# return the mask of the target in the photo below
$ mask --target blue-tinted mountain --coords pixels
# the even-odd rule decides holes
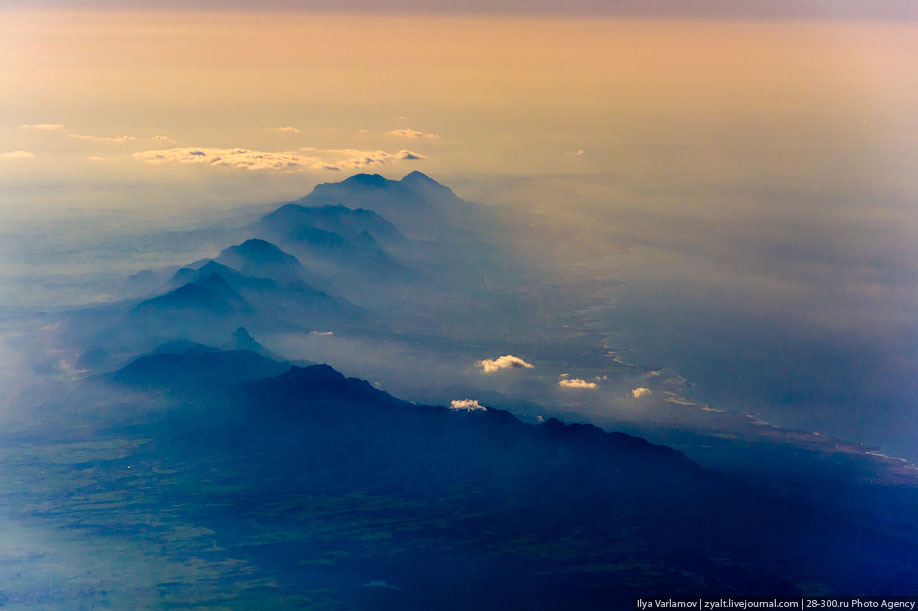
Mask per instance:
[[[460,411],[402,401],[360,379],[348,378],[328,366],[288,367],[278,375],[254,354],[221,353],[145,357],[115,375],[118,382],[144,388],[180,387],[183,399],[166,418],[137,431],[152,443],[144,455],[129,458],[136,470],[167,456],[170,464],[179,464],[194,488],[161,490],[172,506],[187,507],[187,520],[216,533],[218,543],[231,558],[243,558],[285,593],[305,588],[302,567],[323,559],[318,581],[329,599],[347,608],[484,608],[584,609],[629,608],[635,595],[798,595],[802,587],[837,594],[908,593],[918,586],[917,544],[859,524],[856,517],[833,515],[796,498],[709,472],[674,450],[631,436],[551,419],[540,425],[525,424],[502,410]],[[385,591],[359,588],[375,579],[395,587]],[[258,533],[260,544],[252,546],[249,533]],[[223,374],[221,358],[232,362]],[[220,493],[200,495],[211,486]]]
[[[211,271],[163,295],[143,301],[134,308],[134,312],[179,312],[200,315],[226,315],[237,312],[242,312],[248,310],[248,303],[227,282],[219,273]]]
[[[185,339],[174,339],[163,343],[157,346],[150,354],[180,354],[193,353],[216,352],[221,349]]]
[[[284,360],[266,348],[254,339],[244,327],[239,327],[234,332],[231,339],[219,347],[225,351],[247,351],[252,352],[266,358],[278,361]]]
[[[311,213],[307,207],[296,204],[289,204],[267,215],[249,228],[252,233],[275,241],[296,254],[310,266],[327,276],[353,275],[372,281],[403,279],[410,275],[409,271],[390,256],[374,236],[373,230],[390,244],[399,244],[403,241],[395,228],[385,220],[369,211],[355,211],[339,206],[324,206]]]
[[[275,361],[248,350],[188,350],[181,353],[156,353],[141,357],[110,375],[111,381],[143,388],[158,388],[182,390],[192,387],[207,390],[279,374],[289,368],[289,364]]]
[[[309,282],[317,282],[315,276],[307,271],[296,257],[283,251],[275,245],[262,239],[249,239],[239,245],[231,246],[223,250],[214,262],[230,267],[247,276],[261,278],[271,278],[277,280]]]
[[[448,188],[419,172],[413,172],[398,181],[389,180],[377,174],[358,174],[338,183],[324,183],[316,186],[311,193],[297,202],[305,206],[326,206],[339,204],[352,208],[361,208],[375,211],[393,223],[408,237],[423,239],[433,239],[451,231],[453,220],[469,210],[469,205],[457,196]]]
[[[356,324],[366,318],[366,311],[344,298],[336,297],[312,287],[301,279],[308,274],[294,256],[285,253],[275,246],[262,240],[248,240],[244,244],[224,250],[220,257],[225,261],[232,262],[253,273],[275,274],[270,277],[255,277],[213,260],[208,261],[196,269],[189,266],[178,270],[172,279],[172,283],[193,282],[216,273],[246,300],[254,317],[285,323],[290,329],[323,327]]]
[[[181,286],[185,284],[196,282],[213,274],[217,274],[231,286],[238,289],[240,287],[266,288],[278,284],[270,278],[257,278],[245,275],[235,269],[212,260],[206,260],[178,269],[167,282],[171,286]]]
[[[352,209],[342,205],[306,206],[294,203],[289,203],[262,217],[259,224],[264,228],[279,234],[295,235],[306,227],[310,227],[339,235],[346,239],[353,240],[365,232],[373,237],[376,242],[387,245],[404,243],[405,239],[397,227],[375,212],[364,209]]]

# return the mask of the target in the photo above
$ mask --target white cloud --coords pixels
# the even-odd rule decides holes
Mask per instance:
[[[119,143],[117,144],[133,141],[139,139],[134,136],[102,137],[89,135],[73,134],[67,134],[66,138],[85,140],[98,142]]]
[[[465,411],[483,410],[487,409],[486,407],[481,405],[477,399],[465,399],[461,400],[452,400],[451,402],[450,409],[457,410],[467,410]]]
[[[238,148],[225,149],[220,148],[184,147],[169,149],[143,151],[132,154],[134,158],[153,164],[175,163],[214,166],[226,166],[250,170],[264,170],[284,172],[293,172],[313,170],[329,170],[358,169],[383,165],[402,160],[419,160],[425,157],[404,149],[395,153],[383,151],[365,151],[357,149],[319,149],[304,147],[297,151],[269,152]]]
[[[635,398],[641,398],[652,394],[652,392],[649,388],[643,387],[639,387],[632,390],[632,396]]]
[[[566,388],[589,389],[593,389],[597,388],[597,384],[594,382],[589,382],[585,380],[577,378],[563,378],[558,381],[560,386]]]
[[[334,163],[343,169],[358,169],[383,165],[400,160],[424,160],[423,156],[408,150],[401,150],[395,153],[390,153],[382,150],[368,151],[357,149],[326,149],[318,152],[328,153],[330,157],[335,158]],[[317,150],[315,149],[301,149],[305,150]]]
[[[310,331],[310,335],[325,336],[332,336],[334,335],[333,331],[318,331],[312,330],[314,331]]]
[[[280,127],[268,128],[268,131],[270,131],[278,133],[297,134],[301,133],[299,129],[295,127],[289,126],[284,126]]]
[[[22,129],[26,129],[48,131],[62,130],[65,126],[61,124],[23,124],[19,126]]]
[[[531,369],[535,366],[514,355],[504,355],[494,359],[486,359],[476,362],[482,369],[483,373],[491,373],[507,369],[517,369],[524,368]]]
[[[385,135],[414,139],[421,138],[436,139],[441,137],[437,134],[424,132],[408,128],[403,129],[398,129],[385,132]]]
[[[20,159],[33,158],[37,155],[31,152],[19,150],[1,153],[0,157],[8,159]]]

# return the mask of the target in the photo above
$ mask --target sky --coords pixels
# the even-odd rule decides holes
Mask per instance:
[[[459,4],[431,2],[260,3],[257,11],[240,3],[162,4],[97,1],[77,12],[69,2],[0,3],[0,192],[0,222],[39,225],[81,210],[124,210],[135,215],[183,214],[301,197],[316,184],[366,170],[397,178],[417,168],[471,199],[540,214],[564,249],[558,262],[609,279],[610,323],[621,327],[636,359],[664,364],[688,375],[709,398],[761,412],[783,425],[814,426],[908,450],[918,428],[915,401],[918,171],[918,42],[913,3],[694,3],[691,13],[679,8],[687,3],[576,2],[560,14],[553,2]]]
[[[19,197],[42,199],[39,191],[61,184],[191,183],[216,180],[240,183],[239,203],[306,192],[311,184],[360,169],[422,170],[445,177],[463,174],[619,174],[627,180],[663,183],[679,179],[749,184],[846,182],[913,193],[916,86],[915,32],[912,24],[793,21],[651,20],[350,15],[82,11],[12,11],[0,23],[0,86],[11,94],[0,100],[0,182]]]
[[[356,12],[384,14],[572,15],[618,17],[713,18],[769,19],[774,18],[892,19],[913,18],[918,14],[918,10],[909,0],[877,0],[867,3],[856,0],[747,0],[740,2],[728,0],[698,0],[690,3],[677,0],[572,0],[562,3],[551,0],[465,0],[448,2],[444,0],[266,0],[256,4],[242,0],[91,0],[84,0],[79,3],[81,9],[109,10],[113,9],[142,10],[201,10],[214,11],[237,10],[252,12],[276,11],[291,12],[311,11]],[[34,0],[28,4],[32,8],[76,8],[73,0]],[[1,0],[0,7],[18,8],[23,3],[16,0]]]

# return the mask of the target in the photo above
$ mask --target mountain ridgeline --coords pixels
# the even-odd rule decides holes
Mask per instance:
[[[177,393],[174,406],[136,432],[153,441],[132,463],[151,470],[167,458],[181,463],[203,489],[233,487],[222,495],[223,510],[212,510],[196,523],[219,533],[219,544],[230,554],[251,554],[247,540],[231,525],[243,504],[247,523],[267,537],[256,555],[261,567],[284,587],[294,588],[301,573],[291,568],[333,552],[337,561],[321,571],[338,600],[363,608],[502,608],[519,603],[532,608],[607,608],[648,592],[675,595],[797,595],[805,582],[833,593],[902,592],[918,586],[915,545],[790,498],[702,469],[677,451],[631,436],[551,419],[539,424],[525,424],[506,411],[419,405],[398,399],[362,380],[346,377],[327,365],[291,366],[245,351],[149,354],[110,376],[113,382],[134,388]],[[170,490],[171,499],[193,507],[197,492]],[[394,587],[369,589],[356,586],[379,579]],[[462,570],[445,570],[461,560]],[[285,506],[282,520],[274,511]]]
[[[321,184],[301,200],[280,206],[253,222],[225,232],[227,242],[217,255],[178,267],[136,272],[126,283],[129,292],[148,292],[143,298],[75,312],[66,333],[73,345],[88,345],[117,354],[141,353],[178,336],[200,343],[217,345],[240,325],[259,335],[332,330],[355,332],[416,331],[430,328],[432,314],[448,326],[465,325],[473,332],[478,324],[468,320],[468,307],[486,287],[485,276],[497,277],[500,273],[482,262],[482,253],[489,250],[462,227],[477,210],[439,183],[416,171],[395,182],[376,175],[356,175],[340,183]],[[419,302],[430,304],[430,313],[413,305]],[[400,221],[396,225],[388,219],[388,214]]]
[[[205,595],[178,578],[157,581],[160,601],[191,606],[290,607],[341,609],[630,609],[636,596],[852,594],[907,594],[918,591],[918,534],[897,520],[866,520],[862,511],[833,511],[792,490],[704,469],[679,451],[629,435],[547,417],[525,422],[508,412],[461,400],[448,407],[398,399],[366,380],[347,377],[331,366],[295,360],[307,351],[284,350],[288,346],[330,346],[335,366],[346,370],[375,349],[391,370],[420,363],[458,389],[469,386],[469,364],[511,342],[539,351],[542,335],[567,325],[538,278],[516,292],[524,267],[473,229],[485,213],[424,174],[414,172],[397,181],[364,174],[317,186],[307,197],[206,235],[221,242],[204,259],[132,275],[130,299],[68,312],[58,333],[87,375],[74,385],[80,423],[67,423],[81,459],[66,478],[92,476],[72,493],[70,478],[62,487],[60,528],[127,533],[188,568],[206,566],[216,575]],[[100,446],[118,448],[109,458],[82,458],[87,429]],[[561,354],[573,354],[586,344],[561,334],[544,341]],[[114,490],[130,510],[106,513]]]

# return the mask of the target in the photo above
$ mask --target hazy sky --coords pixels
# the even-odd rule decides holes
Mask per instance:
[[[613,173],[631,180],[667,182],[676,178],[723,183],[850,182],[913,192],[916,122],[918,37],[911,23],[675,21],[419,17],[294,14],[63,12],[7,12],[0,24],[0,87],[11,94],[0,100],[0,183],[25,198],[35,195],[19,187],[58,184],[223,181],[240,182],[239,197],[260,199],[302,192],[312,183],[359,169],[423,170],[439,175],[480,174]]]
[[[241,10],[250,12],[279,11],[317,11],[434,14],[598,15],[614,17],[655,17],[674,18],[681,17],[724,18],[835,18],[858,19],[914,18],[918,13],[914,3],[907,0],[875,0],[868,2],[856,0],[697,0],[690,2],[679,0],[569,0],[563,3],[556,0],[464,0],[458,1],[436,0],[265,0],[255,3],[242,0],[84,0],[31,0],[29,7],[156,10]],[[0,6],[21,7],[21,0],[1,0]]]
[[[814,18],[828,3],[693,3],[692,19],[668,9],[683,4],[579,3],[566,16],[548,15],[556,3],[528,4],[527,16],[487,17],[480,5],[464,4],[471,16],[445,15],[445,3],[397,4],[385,14],[357,11],[382,6],[369,2],[335,6],[352,14],[148,11],[149,3],[117,3],[134,11],[105,10],[111,3],[80,4],[97,10],[5,10],[0,21],[0,205],[0,218],[37,222],[72,206],[155,212],[277,201],[303,196],[315,184],[367,170],[397,177],[418,168],[474,199],[536,210],[559,229],[558,240],[572,250],[563,261],[627,283],[616,319],[645,360],[677,365],[710,394],[734,406],[760,407],[779,422],[832,427],[840,433],[907,446],[918,432],[916,409],[918,188],[918,27],[908,16],[914,3],[835,2],[830,16]],[[502,3],[499,12],[518,13],[518,3]],[[603,13],[602,18],[572,18],[577,13]]]

